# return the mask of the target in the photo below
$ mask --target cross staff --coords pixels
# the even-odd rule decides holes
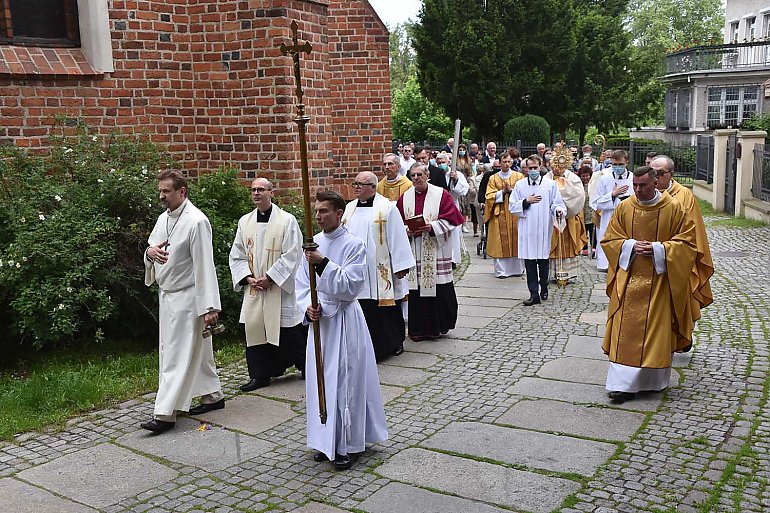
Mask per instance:
[[[306,126],[310,119],[305,114],[304,95],[301,83],[300,54],[304,52],[309,55],[312,51],[312,46],[307,41],[303,44],[299,44],[298,37],[298,26],[295,20],[291,24],[292,38],[292,45],[281,44],[280,49],[283,55],[291,55],[293,59],[294,71],[296,83],[297,108],[298,114],[294,119],[298,126],[300,149],[304,211],[305,237],[303,249],[307,251],[315,251],[318,247],[312,237],[313,229],[310,205],[309,179],[306,134]],[[325,392],[323,353],[321,348],[320,321],[313,322],[314,342],[320,423],[326,425],[327,415]],[[318,304],[316,281],[315,265],[309,262],[309,274],[311,301],[313,308],[317,308]]]

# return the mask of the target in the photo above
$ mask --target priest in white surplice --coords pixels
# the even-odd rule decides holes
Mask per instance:
[[[509,201],[510,211],[518,216],[518,256],[524,261],[530,298],[522,303],[526,306],[532,306],[548,298],[549,255],[551,250],[551,241],[555,221],[562,222],[566,215],[566,208],[559,192],[556,182],[540,174],[541,165],[538,158],[529,157],[524,163],[527,173],[527,178],[518,181],[515,185]]]
[[[418,163],[410,171],[414,186],[404,193],[396,205],[406,224],[421,218],[423,223],[413,224],[413,230],[407,231],[417,266],[409,272],[408,329],[409,337],[415,341],[438,338],[456,327],[458,305],[453,283],[451,234],[453,229],[464,223],[464,217],[454,204],[448,191],[428,183],[428,167]]]
[[[597,242],[602,240],[615,210],[621,201],[633,195],[633,174],[627,170],[627,153],[623,150],[614,150],[612,154],[612,173],[601,177],[597,186],[595,199],[591,204],[592,208],[601,213],[596,238]],[[598,271],[607,272],[609,263],[601,244],[597,244],[596,253]]]
[[[159,189],[160,203],[167,209],[159,217],[149,239],[149,247],[145,253],[145,282],[148,287],[157,281],[159,289],[159,386],[155,402],[154,417],[151,421],[141,424],[142,428],[157,434],[174,428],[177,411],[199,414],[224,407],[224,398],[215,366],[211,336],[203,337],[203,328],[216,324],[221,308],[217,277],[214,264],[211,226],[207,217],[187,199],[188,186],[185,178],[179,171],[167,170],[159,174]],[[190,409],[192,398],[200,395],[200,406]]]
[[[392,355],[397,356],[403,353],[403,344],[405,337],[405,325],[401,307],[402,300],[408,294],[408,282],[404,279],[410,269],[416,265],[403,222],[395,203],[376,193],[377,179],[373,172],[364,171],[357,175],[354,184],[356,199],[347,204],[342,220],[343,225],[364,242],[366,249],[367,271],[365,275],[365,284],[358,298],[364,314],[373,344],[376,360],[380,361]]]
[[[386,421],[373,348],[363,313],[357,299],[365,284],[365,276],[367,271],[366,250],[363,242],[340,224],[346,204],[339,194],[329,191],[316,193],[316,220],[322,232],[315,235],[314,240],[319,246],[318,250],[305,252],[307,260],[315,265],[319,307],[313,308],[311,303],[308,265],[301,265],[297,275],[297,299],[307,321],[319,321],[324,370],[326,404],[328,415],[326,424],[320,423],[313,330],[309,330],[306,363],[306,387],[308,446],[318,451],[314,456],[315,461],[332,460],[336,469],[347,470],[365,449],[365,444],[381,442],[387,439]]]
[[[264,178],[257,178],[252,182],[251,189],[252,199],[257,208],[239,220],[237,232],[230,252],[229,261],[233,285],[236,291],[244,290],[240,321],[245,325],[246,343],[246,358],[250,381],[239,388],[244,391],[251,391],[269,385],[271,377],[282,376],[288,367],[295,366],[304,373],[306,332],[302,324],[303,314],[296,305],[295,288],[296,272],[302,260],[302,238],[299,226],[294,216],[272,203],[273,189],[271,182]]]

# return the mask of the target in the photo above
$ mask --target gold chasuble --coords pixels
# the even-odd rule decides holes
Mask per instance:
[[[499,173],[492,175],[486,188],[484,222],[488,222],[487,245],[487,254],[493,258],[507,258],[518,257],[518,216],[511,213],[509,205],[510,193],[503,194],[502,203],[495,203],[496,193],[503,190],[504,184],[508,183],[512,192],[517,181],[525,177],[522,173],[512,171],[507,179],[502,178]]]
[[[693,320],[697,320],[701,317],[700,310],[713,302],[713,297],[709,281],[714,272],[714,268],[704,222],[701,211],[696,199],[691,190],[672,180],[672,184],[668,192],[682,207],[695,224],[697,251],[697,257],[690,278],[692,296],[691,307]]]
[[[632,196],[621,203],[614,213],[601,244],[609,260],[606,292],[610,299],[607,326],[602,348],[612,362],[632,367],[653,368],[666,368],[672,365],[672,353],[691,344],[693,321],[690,305],[690,274],[696,258],[695,226],[682,207],[664,192],[657,203],[649,206],[641,205],[636,196]],[[657,275],[652,255],[634,255],[626,272],[619,265],[623,243],[631,238],[637,241],[661,242],[665,250],[666,272]]]
[[[404,176],[400,176],[395,182],[388,182],[387,178],[383,178],[377,185],[377,192],[392,202],[396,202],[406,190],[412,187],[412,182]]]

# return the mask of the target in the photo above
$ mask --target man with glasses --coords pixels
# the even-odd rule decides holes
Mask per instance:
[[[411,143],[405,143],[403,147],[401,158],[400,167],[400,174],[403,176],[407,176],[408,172],[412,165],[416,162],[413,156],[414,149]]]
[[[271,182],[264,178],[257,178],[251,184],[251,196],[256,209],[240,218],[229,257],[229,262],[234,290],[239,291],[243,288],[243,300],[239,323],[245,324],[246,344],[246,360],[250,381],[239,388],[244,391],[252,391],[269,385],[271,377],[281,376],[293,364],[304,374],[306,333],[302,325],[302,312],[298,309],[295,294],[295,277],[302,258],[302,236],[295,217],[272,203],[273,189]]]
[[[408,285],[404,279],[408,272],[415,264],[403,222],[395,203],[376,193],[376,177],[372,172],[365,171],[358,174],[353,184],[356,199],[347,204],[341,221],[349,231],[360,238],[364,243],[366,255],[366,271],[364,275],[364,285],[357,298],[365,316],[377,361],[402,354],[405,335],[405,327],[401,304],[408,291]]]
[[[656,171],[657,179],[657,189],[662,192],[666,190],[670,196],[682,206],[695,225],[695,236],[697,247],[697,257],[690,278],[692,295],[691,308],[694,320],[698,320],[700,316],[700,310],[714,302],[709,281],[714,272],[714,268],[704,222],[700,208],[696,199],[690,189],[681,185],[673,178],[674,172],[674,162],[669,156],[659,155],[650,162],[650,167]]]
[[[408,275],[409,290],[408,311],[408,329],[410,338],[415,341],[437,338],[454,328],[457,320],[457,300],[453,285],[451,233],[454,228],[464,223],[464,218],[453,202],[451,196],[446,190],[429,184],[427,165],[415,164],[410,171],[414,184],[396,203],[406,226],[416,266]]]
[[[398,156],[391,153],[384,155],[383,162],[383,168],[385,173],[384,177],[377,186],[377,193],[382,195],[389,200],[393,202],[397,201],[404,192],[412,186],[411,181],[406,177],[400,174],[400,160]]]

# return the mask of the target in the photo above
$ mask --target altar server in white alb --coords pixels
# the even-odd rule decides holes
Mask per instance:
[[[145,253],[145,283],[149,286],[157,282],[159,290],[159,386],[155,402],[154,419],[140,425],[156,434],[173,429],[178,411],[200,414],[224,407],[225,403],[214,361],[211,336],[203,337],[203,328],[216,324],[221,306],[213,255],[212,230],[208,218],[187,198],[188,188],[186,178],[178,171],[166,170],[158,176],[160,201],[166,211],[161,214],[149,238],[149,247]],[[190,409],[192,398],[200,395],[200,406]]]
[[[358,174],[353,185],[357,199],[347,204],[342,220],[344,226],[363,241],[366,249],[366,261],[365,284],[358,298],[364,314],[373,344],[376,360],[380,361],[392,355],[397,356],[403,353],[403,344],[405,337],[405,325],[401,307],[402,300],[408,293],[408,283],[405,277],[415,263],[403,221],[395,203],[376,193],[377,179],[373,172],[364,171]]]
[[[527,178],[518,181],[515,185],[509,201],[510,211],[518,216],[518,247],[519,257],[524,261],[530,298],[522,303],[527,307],[548,299],[549,256],[551,249],[551,238],[553,234],[555,223],[563,223],[567,212],[556,182],[540,174],[540,162],[536,156],[528,158],[525,162]]]
[[[627,170],[627,153],[623,150],[616,150],[611,153],[612,173],[601,177],[597,186],[595,199],[590,206],[601,213],[596,239],[598,243],[602,240],[615,210],[622,201],[633,195],[633,174]],[[597,244],[596,250],[597,262],[597,270],[607,272],[609,263],[601,244]]]
[[[299,226],[294,216],[272,203],[273,184],[265,178],[257,178],[252,182],[251,189],[252,199],[257,208],[240,218],[229,258],[233,286],[236,291],[244,290],[240,321],[245,325],[246,343],[246,358],[250,381],[239,388],[244,391],[251,391],[269,385],[271,377],[282,376],[288,367],[295,366],[304,373],[306,332],[302,325],[303,312],[296,306],[295,283],[296,273],[303,256],[301,246],[302,238]]]
[[[305,252],[307,260],[315,265],[319,306],[313,309],[311,302],[308,265],[302,265],[297,274],[297,300],[308,322],[319,322],[324,369],[325,395],[328,418],[325,424],[320,422],[313,331],[309,329],[306,364],[306,387],[308,446],[318,451],[314,456],[315,461],[332,461],[337,470],[347,470],[365,449],[365,444],[381,442],[387,439],[386,421],[373,348],[364,316],[357,300],[365,284],[367,270],[366,250],[363,242],[340,224],[346,204],[339,194],[331,191],[323,191],[316,194],[316,220],[322,231],[314,236],[314,240],[319,246],[317,250]]]

